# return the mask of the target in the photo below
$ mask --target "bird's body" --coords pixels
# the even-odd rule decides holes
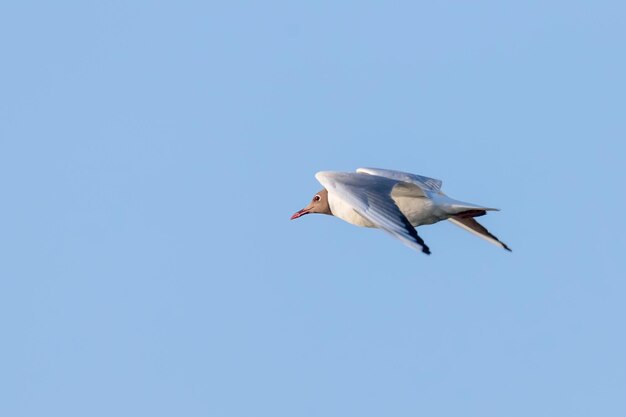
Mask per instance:
[[[442,219],[440,218],[443,214],[433,202],[431,199],[419,197],[395,196],[392,190],[391,198],[402,213],[414,227],[426,224],[432,224]],[[375,228],[378,226],[361,215],[349,204],[334,192],[328,192],[328,198],[329,204],[333,215],[353,225],[364,227],[371,227]]]
[[[358,226],[379,228],[399,239],[409,246],[428,254],[430,250],[417,234],[415,227],[434,223],[447,219],[473,233],[508,250],[511,250],[472,218],[496,209],[458,201],[446,196],[441,190],[442,181],[422,176],[397,171],[369,168],[359,168],[357,172],[351,173],[326,171],[318,172],[315,176],[324,187],[313,199],[310,205],[293,215],[293,219],[309,213],[320,213],[333,215],[351,224]]]

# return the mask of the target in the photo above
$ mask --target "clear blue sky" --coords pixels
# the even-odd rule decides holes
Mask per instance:
[[[617,1],[446,2],[162,2],[4,1],[0,7],[0,253],[0,416],[213,416],[217,417],[474,416],[626,416],[626,225],[624,188],[626,157],[626,5]],[[514,249],[510,254],[447,223],[419,228],[433,255],[427,258],[378,231],[357,228],[323,215],[288,221],[320,187],[313,175],[318,170],[353,170],[361,165],[399,169],[443,179],[445,191],[453,197],[502,209],[483,218],[486,226]]]

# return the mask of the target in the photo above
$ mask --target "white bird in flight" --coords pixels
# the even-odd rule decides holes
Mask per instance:
[[[441,190],[442,181],[414,174],[391,170],[371,168],[358,168],[355,173],[326,171],[317,172],[315,176],[324,188],[316,194],[309,205],[292,215],[292,220],[311,213],[318,213],[336,216],[347,222],[357,226],[378,228],[401,240],[404,244],[429,255],[431,250],[417,233],[415,227],[447,220],[508,251],[512,250],[474,219],[496,209],[459,201],[446,196]]]

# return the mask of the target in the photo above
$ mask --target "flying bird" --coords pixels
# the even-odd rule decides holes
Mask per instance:
[[[430,250],[414,227],[436,223],[443,220],[447,220],[510,252],[509,247],[476,221],[475,217],[483,216],[488,211],[499,211],[498,209],[481,206],[456,200],[447,196],[441,191],[442,181],[424,176],[386,169],[368,168],[360,168],[353,172],[322,171],[315,174],[316,179],[324,188],[315,195],[309,205],[292,215],[291,220],[312,213],[318,213],[336,216],[351,224],[364,227],[378,228],[399,239],[406,245],[426,254],[430,254]]]

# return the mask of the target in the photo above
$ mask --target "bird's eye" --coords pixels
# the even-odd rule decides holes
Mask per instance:
[[[313,201],[317,202],[318,200],[319,202],[321,198],[320,195],[315,195],[313,199]]]

